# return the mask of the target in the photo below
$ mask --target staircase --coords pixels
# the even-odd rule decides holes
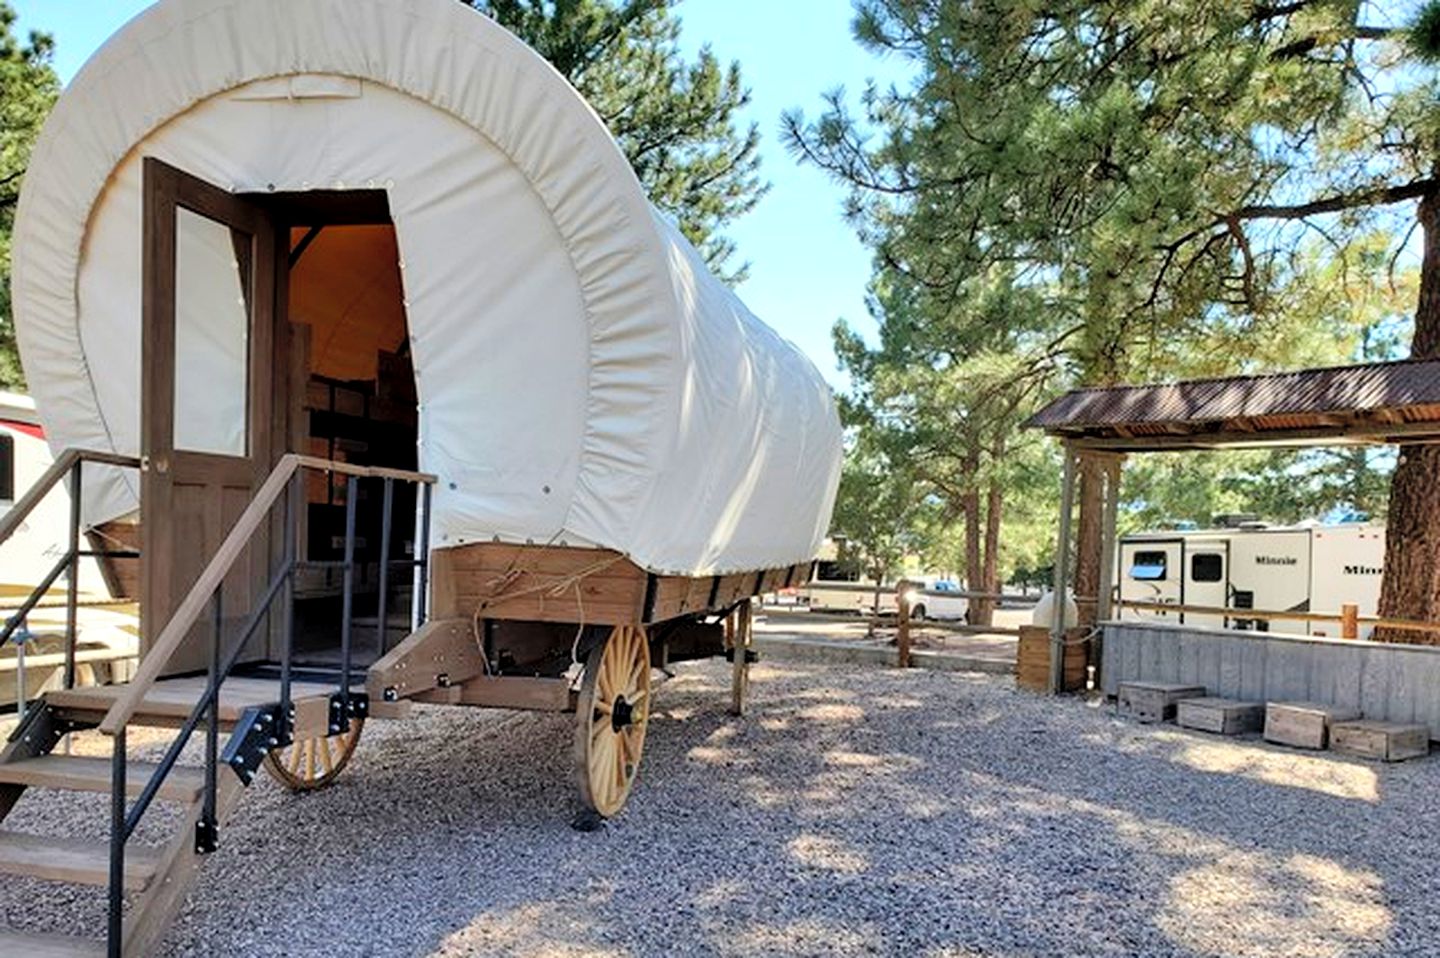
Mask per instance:
[[[180,826],[160,845],[130,845],[124,852],[122,894],[130,902],[123,919],[119,955],[143,955],[153,948],[177,911],[203,858],[197,850],[197,826],[205,817],[206,774],[203,768],[176,766],[159,779],[155,799],[180,805]],[[94,727],[99,720],[43,701],[32,709],[0,757],[0,809],[7,818],[26,791],[111,794],[114,758],[56,754],[52,751],[69,735]],[[72,884],[109,887],[112,871],[112,846],[109,839],[43,836],[8,827],[0,818],[0,873]],[[0,930],[0,956],[102,956],[110,953],[105,940]],[[233,810],[243,790],[238,777],[228,769],[220,769],[215,798],[215,819],[222,822]],[[163,767],[158,763],[126,761],[124,794],[129,798],[141,796]],[[133,723],[137,725],[174,724],[174,719],[142,706]]]
[[[364,476],[384,480],[387,506],[393,481],[424,485],[422,528],[428,530],[429,476],[284,455],[145,654],[132,682],[117,686],[74,688],[75,619],[67,636],[66,686],[29,705],[0,755],[0,874],[106,888],[108,924],[89,938],[0,929],[0,957],[144,956],[161,941],[257,768],[271,750],[347,731],[351,717],[364,717],[368,703],[350,666],[351,594],[354,563],[356,481]],[[303,507],[303,469],[345,474],[349,480],[340,665],[333,681],[305,681],[292,677],[288,605],[275,608],[284,636],[280,660],[260,678],[234,675],[239,657],[253,635],[270,620],[275,600],[292,589],[297,568],[296,532]],[[23,795],[33,789],[43,793],[92,793],[108,797],[109,838],[61,837],[32,834],[5,824]],[[256,533],[273,528],[275,504],[283,503],[284,550],[266,588],[238,626],[222,617],[222,585]],[[42,496],[68,474],[76,491],[84,461],[135,466],[114,456],[70,451],[0,522],[0,545],[6,541]],[[28,601],[0,630],[0,643],[16,632],[39,597],[79,558],[78,509],[72,512],[71,548]],[[132,726],[175,730],[160,760],[153,762],[132,761],[127,751],[127,732]],[[178,824],[159,841],[141,845],[134,833],[155,800],[179,805]],[[161,677],[178,649],[194,641],[206,641],[210,664],[205,675],[176,678]],[[55,753],[69,735],[97,729],[111,745],[109,757]],[[205,745],[202,766],[179,765],[181,754],[197,730]],[[416,549],[422,582],[426,571],[424,549]],[[386,509],[382,541],[389,542],[390,510]],[[202,615],[213,613],[206,640]],[[222,753],[220,733],[229,735]]]

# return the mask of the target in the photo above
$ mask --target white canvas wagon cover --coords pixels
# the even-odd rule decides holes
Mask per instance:
[[[493,539],[595,545],[619,550],[655,573],[699,575],[778,567],[809,560],[826,530],[838,479],[842,436],[829,389],[808,359],[762,323],[717,279],[676,229],[652,209],[621,151],[583,99],[543,60],[494,22],[453,0],[163,0],[131,22],[96,54],[62,96],[34,152],[21,201],[15,239],[13,303],[24,366],[52,443],[136,454],[141,450],[141,160],[150,155],[235,192],[385,189],[395,226],[420,406],[420,469],[437,474],[433,542],[441,547]],[[86,485],[86,519],[97,523],[132,512],[138,503],[135,478],[117,475]]]

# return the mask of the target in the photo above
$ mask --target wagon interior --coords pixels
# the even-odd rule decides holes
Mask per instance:
[[[418,422],[416,385],[407,326],[398,242],[383,198],[361,194],[348,205],[322,208],[281,196],[274,204],[290,236],[288,310],[295,336],[295,362],[303,367],[302,450],[317,459],[409,471],[417,469]],[[354,665],[368,667],[411,631],[415,577],[401,564],[415,558],[416,488],[409,483],[392,484],[388,527],[382,490],[376,483],[357,483],[354,509],[352,622],[356,640],[351,649]],[[299,546],[302,563],[294,588],[294,649],[296,665],[333,668],[339,665],[349,484],[342,474],[310,472],[305,479],[305,508]],[[386,602],[381,599],[380,562],[390,561],[393,574],[385,576]]]

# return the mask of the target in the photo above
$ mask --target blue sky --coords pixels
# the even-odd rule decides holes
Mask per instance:
[[[814,115],[820,108],[820,93],[840,84],[857,93],[869,77],[888,83],[903,76],[902,64],[876,58],[858,47],[850,36],[851,7],[848,0],[683,0],[677,6],[684,25],[682,40],[691,51],[708,42],[723,61],[738,60],[754,98],[745,120],[760,125],[764,176],[773,186],[756,210],[729,231],[738,244],[738,257],[751,263],[751,276],[739,292],[755,313],[807,352],[832,383],[843,385],[830,342],[830,329],[841,316],[864,331],[874,330],[863,306],[865,287],[870,274],[870,258],[840,214],[842,191],[815,169],[799,167],[784,150],[778,130],[781,111],[797,106]],[[34,29],[52,33],[57,41],[56,68],[66,82],[117,28],[149,4],[149,0],[14,0],[22,32]]]

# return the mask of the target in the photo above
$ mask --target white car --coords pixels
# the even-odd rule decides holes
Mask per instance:
[[[963,593],[963,587],[954,580],[940,579],[928,584],[924,590],[916,590],[910,595],[911,618],[960,621],[966,619],[968,614],[968,600]]]

